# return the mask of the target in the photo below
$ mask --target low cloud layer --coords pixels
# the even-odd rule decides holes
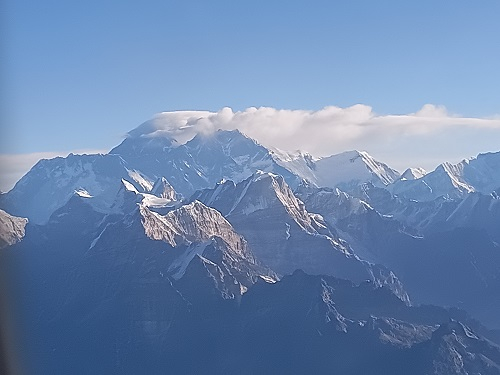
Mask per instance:
[[[377,115],[370,106],[360,104],[345,108],[330,106],[317,111],[297,110],[281,110],[267,107],[253,108],[235,112],[226,107],[217,112],[188,111],[184,112],[162,112],[129,133],[131,137],[143,136],[147,137],[165,135],[173,137],[182,143],[190,139],[197,133],[208,133],[221,129],[229,130],[238,129],[263,145],[275,147],[285,150],[300,150],[308,152],[315,156],[325,156],[352,149],[365,150],[396,168],[403,169],[409,166],[423,166],[429,170],[442,161],[458,162],[461,158],[473,156],[480,152],[500,150],[500,118],[469,118],[448,113],[445,107],[427,104],[415,113],[400,115]]]

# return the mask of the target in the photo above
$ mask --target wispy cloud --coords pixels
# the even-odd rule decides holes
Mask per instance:
[[[234,112],[229,108],[224,108],[217,112],[166,112],[157,114],[151,119],[129,133],[132,136],[146,136],[169,135],[181,142],[185,142],[199,132],[210,132],[220,129],[238,129],[263,144],[287,150],[304,150],[316,156],[325,156],[351,149],[363,149],[397,168],[403,169],[416,163],[430,169],[440,161],[456,161],[461,158],[475,155],[480,152],[498,150],[500,146],[495,140],[500,139],[500,118],[494,116],[487,118],[472,118],[448,113],[445,107],[427,104],[413,114],[385,115],[376,114],[370,106],[358,104],[347,108],[329,106],[317,111],[297,110],[283,110],[267,107],[251,108],[241,111]]]
[[[301,110],[286,110],[267,107],[251,108],[236,112],[226,107],[217,112],[198,111],[161,112],[128,133],[129,137],[143,137],[170,136],[182,144],[199,133],[209,133],[220,129],[229,130],[238,129],[264,145],[290,151],[297,150],[307,151],[315,156],[325,156],[353,149],[365,150],[378,159],[401,171],[410,166],[420,166],[430,170],[443,161],[458,162],[463,158],[476,155],[481,152],[500,150],[500,116],[496,115],[486,118],[471,118],[449,113],[445,107],[427,104],[414,113],[393,115],[381,115],[374,112],[370,106],[358,104],[347,108],[329,106],[317,111]],[[45,152],[41,153],[0,155],[0,189],[6,191],[41,158],[49,158],[57,156],[66,156],[69,152]],[[86,153],[105,152],[104,150],[78,150],[73,153]]]

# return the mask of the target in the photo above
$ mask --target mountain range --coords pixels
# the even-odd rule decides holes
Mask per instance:
[[[183,145],[168,136],[147,137],[131,135],[107,154],[77,155],[40,161],[8,192],[0,195],[0,268],[9,298],[11,325],[17,328],[16,352],[27,373],[269,373],[317,373],[500,374],[500,152],[482,154],[454,165],[445,162],[429,173],[418,167],[400,173],[362,151],[350,151],[324,158],[266,148],[238,131],[220,131],[198,135]]]

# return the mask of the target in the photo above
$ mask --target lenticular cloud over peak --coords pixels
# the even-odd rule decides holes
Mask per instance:
[[[482,133],[491,132],[491,136],[500,137],[500,118],[471,118],[450,114],[444,106],[427,104],[417,111],[409,114],[381,115],[374,112],[371,106],[359,104],[344,108],[332,105],[316,111],[279,109],[268,107],[251,107],[241,111],[234,111],[227,106],[216,112],[204,111],[179,111],[158,113],[154,117],[128,133],[128,137],[149,137],[164,136],[174,138],[180,143],[185,143],[199,133],[208,134],[220,129],[225,130],[237,129],[268,147],[274,147],[286,150],[301,150],[317,156],[325,156],[351,149],[368,150],[372,153],[391,159],[391,151],[405,150],[404,155],[408,160],[400,159],[402,164],[414,159],[422,160],[423,143],[427,151],[435,145],[437,149],[443,149],[443,141],[461,151],[462,156],[464,149],[459,143],[467,138],[470,147],[477,136],[477,128],[483,129]],[[469,150],[471,155],[491,147],[477,141],[478,150]],[[435,155],[436,160],[443,157]]]
[[[317,111],[301,110],[286,110],[267,107],[251,107],[244,110],[235,112],[230,107],[224,107],[219,112],[197,111],[185,111],[163,112],[158,114],[127,134],[132,137],[170,136],[182,143],[192,138],[197,133],[211,133],[219,129],[226,130],[233,130],[237,129],[265,144],[274,143],[286,148],[293,144],[294,138],[304,132],[318,134],[349,126],[365,123],[375,116],[370,106],[356,105],[351,107],[345,108],[330,106]],[[343,136],[350,136],[346,132]]]
[[[200,119],[209,117],[214,114],[213,112],[203,111],[176,111],[172,112],[164,112],[154,115],[153,118],[143,123],[128,133],[128,136],[133,137],[152,137],[159,136],[172,137],[180,142],[184,142],[192,138],[191,135],[196,134],[196,124]]]

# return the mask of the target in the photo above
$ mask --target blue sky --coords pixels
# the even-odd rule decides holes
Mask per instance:
[[[225,106],[239,112],[251,106],[284,109],[319,110],[326,106],[348,107],[358,104],[370,106],[376,114],[391,115],[415,113],[428,103],[445,107],[448,113],[465,117],[491,117],[500,115],[500,21],[500,0],[468,1],[293,1],[289,2],[255,1],[121,1],[3,0],[2,5],[2,131],[1,154],[56,153],[88,149],[109,149],[120,142],[124,134],[158,112],[178,110],[201,110],[218,111]]]

